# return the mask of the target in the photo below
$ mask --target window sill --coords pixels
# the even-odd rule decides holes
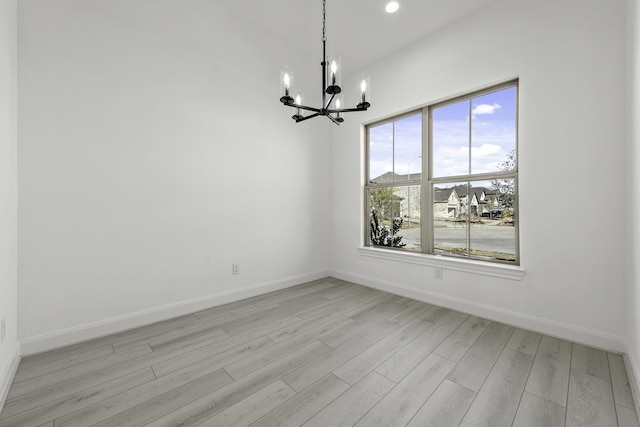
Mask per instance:
[[[518,266],[495,264],[473,260],[466,260],[441,256],[373,248],[371,247],[359,247],[358,251],[360,255],[370,257],[408,263],[421,265],[469,273],[520,281],[524,276],[526,270]]]

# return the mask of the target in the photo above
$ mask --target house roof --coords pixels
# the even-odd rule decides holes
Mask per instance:
[[[486,203],[486,201],[482,202],[479,200],[481,199],[480,194],[484,191],[486,197],[490,202],[495,198],[496,190],[487,187],[477,186],[468,187],[465,185],[458,185],[444,188],[435,187],[435,191],[434,202],[447,202],[451,193],[454,189],[459,197],[464,197],[467,193],[471,194],[475,194],[479,203]],[[422,173],[403,174],[405,175],[399,174],[389,171],[371,180],[374,183],[387,183],[408,181],[410,177],[412,181],[422,179]]]
[[[371,180],[371,182],[378,183],[386,183],[395,182],[408,181],[409,179],[414,180],[418,180],[422,179],[422,173],[417,173],[405,174],[403,175],[392,172],[387,172]]]

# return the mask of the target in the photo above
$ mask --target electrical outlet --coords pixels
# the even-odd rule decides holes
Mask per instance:
[[[233,275],[237,275],[240,274],[240,265],[238,264],[232,264],[232,273]]]
[[[6,336],[6,317],[5,319],[4,317],[0,319],[0,342],[4,341],[4,340]]]
[[[434,267],[434,278],[437,279],[442,279],[443,277],[443,269],[441,268],[436,267],[435,269]]]

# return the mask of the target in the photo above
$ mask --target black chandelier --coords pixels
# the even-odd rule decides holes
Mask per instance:
[[[318,116],[324,116],[328,118],[337,125],[345,120],[341,117],[341,113],[361,111],[365,111],[370,107],[370,103],[366,100],[370,99],[370,87],[367,76],[359,77],[358,98],[359,101],[355,108],[342,108],[341,92],[338,59],[334,59],[329,63],[326,53],[326,30],[325,26],[326,20],[326,0],[323,0],[322,11],[322,33],[323,59],[321,63],[322,69],[322,108],[310,107],[302,104],[302,92],[298,92],[295,98],[292,97],[293,89],[293,74],[287,69],[283,70],[281,74],[281,86],[284,94],[279,100],[286,106],[296,108],[297,112],[292,117],[297,123]],[[301,110],[306,110],[313,113],[305,116],[304,116]],[[327,95],[331,97],[327,100]]]

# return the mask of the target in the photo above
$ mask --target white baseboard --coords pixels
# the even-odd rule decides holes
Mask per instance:
[[[17,342],[14,349],[12,360],[0,377],[0,413],[1,413],[8,394],[11,385],[19,364],[20,360],[20,346]]]
[[[601,332],[525,314],[477,303],[472,301],[397,284],[365,276],[342,271],[332,271],[331,276],[365,286],[462,312],[551,336],[613,352],[624,353],[626,349],[626,342],[625,338]]]
[[[28,337],[20,340],[20,348],[23,356],[35,354],[61,347],[74,344],[127,330],[199,311],[286,288],[330,276],[326,270],[313,273],[290,277],[285,279],[266,282],[250,286],[237,290],[227,291],[203,297],[167,305],[74,327],[32,337]]]
[[[640,371],[638,371],[639,366],[638,364],[638,360],[636,360],[631,352],[626,352],[624,355],[625,369],[626,367],[627,374],[635,405],[636,413],[640,420]]]

